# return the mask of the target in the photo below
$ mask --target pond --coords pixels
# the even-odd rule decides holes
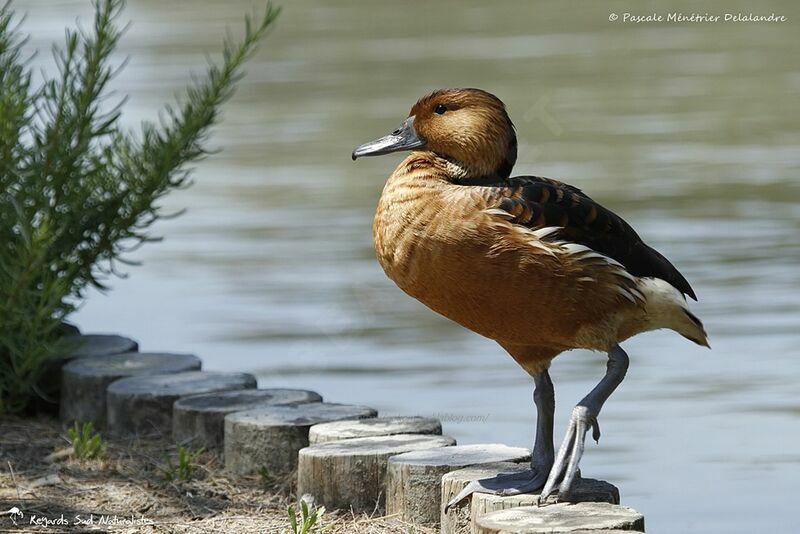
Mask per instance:
[[[758,9],[789,17],[787,23],[611,23],[608,7],[544,2],[350,2],[287,1],[279,22],[251,63],[210,142],[221,151],[196,166],[196,185],[167,199],[167,209],[189,208],[186,215],[156,226],[165,242],[143,248],[133,258],[144,262],[106,295],[93,294],[74,318],[85,331],[116,331],[139,339],[143,350],[190,351],[203,358],[207,369],[254,372],[262,385],[312,388],[331,401],[368,404],[384,414],[434,414],[460,443],[493,442],[531,446],[535,427],[531,379],[496,345],[437,316],[396,289],[378,267],[371,246],[371,218],[384,181],[402,156],[350,161],[351,149],[396,127],[418,97],[437,87],[474,86],[492,91],[507,103],[521,143],[515,173],[550,176],[572,183],[624,217],[688,277],[700,298],[691,308],[705,321],[713,350],[699,348],[670,331],[645,334],[624,344],[632,359],[628,377],[601,412],[602,440],[587,444],[582,473],[618,484],[624,503],[645,514],[649,532],[715,533],[798,532],[794,495],[800,472],[800,348],[800,240],[800,77],[797,3],[785,1],[758,5]],[[235,28],[254,2],[136,0],[123,13],[133,24],[123,39],[117,59],[131,59],[113,86],[130,97],[123,120],[132,127],[156,115],[219,48],[226,24]],[[605,355],[576,350],[558,357],[551,370],[556,389],[558,442],[573,405],[603,376]],[[26,25],[41,66],[52,69],[46,49],[78,15],[88,28],[89,3],[82,0],[20,0],[15,6],[30,13]],[[614,3],[621,17],[624,11],[691,13],[691,3],[646,2],[641,8]],[[703,12],[750,12],[756,5],[742,2],[718,2]]]

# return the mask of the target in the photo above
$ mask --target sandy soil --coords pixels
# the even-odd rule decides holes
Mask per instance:
[[[176,464],[177,448],[175,443],[155,438],[141,437],[123,440],[105,439],[106,451],[101,459],[81,460],[71,457],[64,427],[55,419],[42,417],[31,419],[1,416],[0,424],[0,532],[38,531],[43,532],[181,532],[292,533],[286,507],[297,504],[294,496],[294,476],[279,480],[226,475],[219,457],[207,451],[199,457],[192,477],[187,481],[169,481],[166,475],[170,459]],[[326,512],[314,531],[337,534],[396,533],[432,534],[437,531],[412,527],[393,518],[341,512]],[[16,518],[16,527],[7,511],[13,507],[19,508],[25,516]]]

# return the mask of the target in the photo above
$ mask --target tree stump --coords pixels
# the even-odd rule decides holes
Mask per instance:
[[[58,328],[58,333],[63,336],[73,336],[80,335],[81,333],[80,329],[75,325],[66,321],[62,321]]]
[[[115,381],[107,388],[107,422],[110,433],[121,436],[143,433],[155,433],[166,434],[172,431],[172,413],[173,403],[180,397],[212,392],[256,388],[256,379],[252,375],[244,373],[233,373],[194,371],[185,373],[130,377]]]
[[[298,470],[298,495],[311,494],[317,504],[321,504],[330,509],[352,509],[357,512],[371,512],[376,509],[382,511],[385,504],[387,462],[391,456],[412,451],[437,448],[449,448],[457,443],[452,437],[412,434],[394,435],[347,439],[314,445],[300,450]]]
[[[495,511],[520,507],[538,506],[539,491],[532,493],[506,497],[487,494],[472,494],[470,509],[471,519],[474,523],[476,518]],[[617,487],[605,481],[587,478],[581,478],[576,481],[576,485],[570,498],[569,503],[590,502],[602,502],[612,504],[619,504],[620,500],[619,492]],[[548,497],[547,504],[553,504],[559,502],[558,494]]]
[[[179,443],[189,443],[196,448],[202,447],[213,450],[223,450],[224,419],[227,414],[265,406],[321,402],[323,397],[312,391],[293,389],[248,389],[243,390],[197,395],[181,398],[173,404],[173,439]]]
[[[477,493],[445,512],[442,505],[441,522],[441,534],[459,534],[470,532],[476,518],[489,512],[516,507],[537,505],[539,492],[528,494],[504,497]],[[513,463],[506,462],[462,469],[448,473],[442,477],[441,505],[448,502],[472,481],[484,478],[489,478],[501,473],[512,473],[521,472],[529,469],[528,463]],[[570,502],[607,502],[613,504],[620,504],[619,490],[610,483],[594,479],[581,479],[576,480],[576,486]],[[548,503],[557,503],[557,494],[548,498]]]
[[[130,338],[111,334],[80,334],[76,335],[67,335],[62,338],[68,344],[69,352],[63,356],[64,360],[70,360],[78,358],[104,356],[138,351],[138,343]]]
[[[59,355],[46,363],[44,372],[37,385],[38,389],[43,393],[45,398],[54,400],[45,400],[38,396],[36,402],[37,408],[45,412],[57,415],[59,411],[58,402],[60,398],[61,379],[62,369],[65,364],[75,359],[81,358],[102,357],[111,355],[138,351],[138,342],[122,336],[107,334],[67,334],[62,337],[66,344],[66,353]]]
[[[470,483],[471,481],[495,476],[500,473],[513,473],[525,471],[530,468],[529,463],[500,462],[483,465],[478,465],[449,472],[442,477],[441,484],[441,502],[440,530],[441,534],[467,534],[471,532],[470,499],[466,499],[457,505],[452,507],[445,513],[444,506]]]
[[[530,460],[530,453],[528,449],[497,444],[478,444],[404,453],[390,458],[388,464],[386,508],[389,515],[397,514],[399,519],[416,525],[433,527],[439,524],[441,511],[441,486],[442,476],[451,471],[469,466],[507,461],[521,462]]]
[[[292,471],[297,465],[298,451],[309,445],[308,436],[310,427],[314,424],[339,420],[377,417],[377,410],[363,406],[327,403],[309,403],[293,405],[264,407],[230,414],[224,418],[224,456],[226,469],[233,473],[245,475],[255,473],[265,467],[270,474],[285,474]]]
[[[106,419],[106,391],[109,385],[116,380],[125,377],[176,373],[201,369],[201,360],[195,356],[186,354],[171,354],[130,352],[102,357],[85,357],[72,360],[62,368],[60,415],[61,419],[68,422],[74,420],[85,422],[91,422],[97,426],[104,426]]]
[[[312,445],[345,439],[406,434],[441,435],[442,431],[440,420],[434,418],[418,417],[379,417],[350,421],[341,421],[319,424],[311,427],[309,433],[309,443]]]
[[[644,531],[644,517],[633,509],[608,503],[591,502],[565,503],[552,504],[539,507],[529,506],[497,511],[478,517],[476,521],[475,530],[476,534],[532,534],[573,533],[583,531],[600,532],[604,530]]]

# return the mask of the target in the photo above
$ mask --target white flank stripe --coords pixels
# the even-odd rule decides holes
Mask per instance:
[[[631,293],[638,299],[642,302],[646,302],[646,300],[644,296],[641,292],[636,289],[632,288],[631,287],[628,291]]]
[[[623,288],[619,287],[616,288],[616,289],[618,293],[619,293],[629,300],[636,305],[636,301],[629,291]]]
[[[544,227],[532,232],[540,240],[562,229],[562,227],[558,227],[552,226],[554,227]]]
[[[561,246],[568,254],[578,254],[588,252],[594,252],[593,250],[586,246],[574,243],[567,243]]]
[[[513,219],[515,216],[506,211],[499,208],[491,208],[484,211],[488,214],[493,215],[509,219]]]

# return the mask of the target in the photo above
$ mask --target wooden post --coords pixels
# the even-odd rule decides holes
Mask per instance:
[[[644,532],[644,517],[633,509],[608,503],[584,502],[582,503],[562,503],[546,505],[540,507],[530,506],[497,511],[478,517],[476,521],[474,532],[478,534],[550,534],[554,532],[565,533],[614,531],[615,530]]]
[[[440,420],[434,418],[418,417],[378,417],[376,418],[355,420],[351,421],[341,421],[318,424],[311,427],[309,433],[309,443],[312,445],[345,439],[403,434],[420,434],[441,435],[442,431]]]
[[[538,505],[539,491],[531,493],[506,497],[488,494],[474,494],[471,499],[470,513],[472,520],[476,518],[495,511],[514,508]],[[605,481],[593,479],[581,478],[576,481],[576,485],[568,502],[572,503],[587,502],[603,502],[613,504],[619,504],[620,500],[619,492],[617,487]],[[561,501],[556,493],[548,497],[547,504],[554,504]]]
[[[265,406],[309,403],[322,401],[322,397],[314,391],[292,389],[247,389],[198,395],[181,398],[173,404],[173,439],[179,443],[189,443],[196,448],[202,447],[221,451],[223,447],[224,427],[224,419],[227,414]]]
[[[315,445],[302,449],[299,454],[298,477],[298,495],[311,494],[314,498],[315,503],[323,505],[330,509],[352,509],[356,512],[368,512],[384,510],[387,461],[390,456],[417,450],[439,448],[449,448],[456,443],[452,437],[412,434],[394,435],[347,439]]]
[[[471,526],[470,499],[466,499],[457,505],[453,506],[445,513],[444,506],[467,486],[471,481],[495,476],[500,473],[516,473],[530,469],[529,463],[500,462],[482,465],[478,465],[456,470],[443,475],[441,482],[441,502],[440,530],[441,534],[464,534],[470,532]]]
[[[284,474],[293,470],[297,465],[298,451],[309,445],[308,439],[309,429],[314,424],[338,420],[377,417],[377,410],[363,406],[327,403],[309,403],[296,405],[264,407],[230,414],[225,417],[224,442],[224,455],[226,469],[235,474],[253,474],[265,467],[270,474]]]
[[[132,339],[122,336],[111,334],[76,334],[63,336],[63,341],[71,348],[70,352],[64,355],[63,359],[68,361],[77,358],[104,356],[138,351],[138,343]]]
[[[171,433],[173,403],[180,397],[210,392],[256,388],[256,379],[252,375],[244,373],[231,373],[194,371],[182,373],[123,378],[112,383],[107,390],[107,422],[110,433],[120,436],[151,433],[166,434]]]
[[[441,477],[448,472],[469,466],[507,461],[521,462],[530,460],[530,453],[528,449],[497,444],[477,444],[405,453],[389,458],[388,468],[386,508],[389,515],[397,514],[399,519],[416,525],[433,527],[439,524],[441,509]]]
[[[495,495],[475,493],[468,499],[451,508],[445,513],[442,506],[441,521],[441,534],[454,534],[470,531],[470,525],[475,523],[475,518],[490,512],[517,507],[537,505],[539,492],[505,497]],[[516,464],[506,462],[462,469],[448,473],[442,477],[442,504],[447,503],[473,480],[493,477],[500,473],[516,473],[529,469],[529,464]],[[618,488],[605,481],[581,478],[577,480],[570,502],[605,502],[618,505],[620,501]],[[548,498],[548,503],[557,503],[557,494]]]
[[[75,420],[93,423],[96,427],[105,425],[107,407],[106,402],[106,391],[109,385],[116,380],[126,377],[176,373],[201,369],[201,361],[196,356],[185,354],[142,353],[131,352],[101,357],[85,357],[72,360],[62,368],[60,414],[61,419],[68,422]]]
[[[76,359],[100,357],[138,351],[138,343],[130,338],[116,335],[104,334],[77,334],[66,334],[62,338],[66,343],[66,348],[68,352],[52,359],[45,363],[45,369],[37,386],[48,398],[59,399],[61,394],[62,369],[65,364]],[[55,402],[49,402],[42,400],[36,400],[37,409],[57,415],[60,409]]]

